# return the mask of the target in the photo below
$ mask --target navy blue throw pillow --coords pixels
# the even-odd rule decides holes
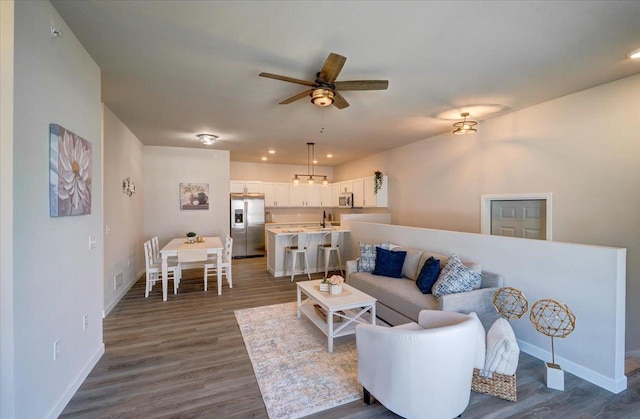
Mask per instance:
[[[376,250],[376,262],[374,271],[371,273],[374,275],[386,276],[396,278],[402,278],[402,268],[407,252],[405,251],[392,251],[377,247]]]
[[[416,281],[416,284],[423,294],[431,294],[431,290],[438,278],[440,273],[440,260],[436,259],[432,256],[427,259],[420,272]]]

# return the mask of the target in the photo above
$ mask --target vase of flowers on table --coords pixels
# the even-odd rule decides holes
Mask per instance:
[[[338,275],[334,275],[328,279],[328,281],[330,285],[330,294],[335,295],[341,294],[342,292],[343,285],[344,281],[343,277]]]

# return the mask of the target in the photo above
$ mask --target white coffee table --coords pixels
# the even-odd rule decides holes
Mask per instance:
[[[333,338],[354,334],[357,323],[369,324],[376,324],[376,299],[354,288],[347,284],[343,284],[343,292],[339,295],[332,295],[328,292],[320,292],[319,287],[322,280],[313,280],[297,282],[297,315],[299,319],[303,312],[328,338],[328,351],[333,352]],[[327,321],[325,322],[315,311],[314,304],[318,304],[327,311]],[[343,322],[333,322],[334,315],[343,318]],[[302,300],[302,293],[308,298]]]

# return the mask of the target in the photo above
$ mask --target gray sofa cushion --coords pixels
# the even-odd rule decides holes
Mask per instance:
[[[435,310],[439,309],[439,303],[433,295],[429,294],[422,294],[416,286],[414,281],[407,279],[392,279],[385,277],[376,276],[365,272],[355,272],[349,278],[349,284],[369,295],[377,299],[379,303],[392,308],[399,313],[417,322],[419,313],[422,309],[431,309]],[[393,288],[390,293],[390,287]]]
[[[418,266],[420,262],[422,257],[423,251],[418,249],[399,246],[392,246],[391,250],[396,251],[407,251],[403,265],[402,270],[402,276],[415,281],[418,275]]]

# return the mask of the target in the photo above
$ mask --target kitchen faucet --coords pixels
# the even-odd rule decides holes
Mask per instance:
[[[322,224],[322,228],[326,228],[326,211],[323,211],[323,217]]]

